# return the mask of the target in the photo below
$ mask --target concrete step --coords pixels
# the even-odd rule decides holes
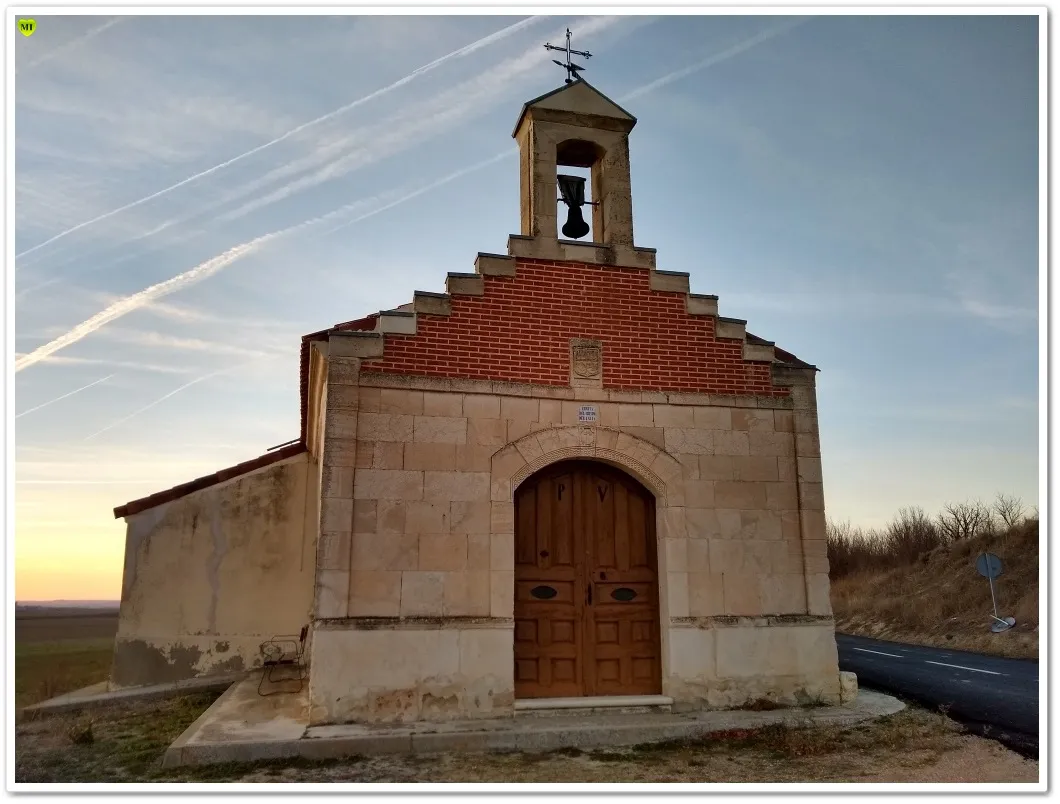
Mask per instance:
[[[849,725],[902,710],[905,704],[890,696],[866,690],[847,706],[759,711],[706,711],[678,714],[620,714],[621,706],[602,707],[609,712],[580,718],[502,716],[465,721],[355,724],[308,726],[308,692],[262,697],[257,694],[257,678],[252,676],[232,686],[169,747],[164,758],[164,767],[298,757],[324,759],[355,755],[422,754],[450,751],[549,751],[569,747],[589,748],[630,745],[677,739],[694,739],[738,728],[753,729],[780,722],[795,727],[814,725]],[[552,708],[577,711],[577,705]]]

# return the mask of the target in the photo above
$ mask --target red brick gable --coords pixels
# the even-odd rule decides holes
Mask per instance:
[[[451,316],[417,314],[416,335],[387,335],[384,358],[362,361],[362,372],[495,380],[561,386],[569,385],[570,338],[602,340],[604,388],[617,389],[787,396],[788,389],[773,387],[769,363],[744,361],[742,340],[715,338],[715,317],[688,314],[685,293],[650,290],[648,270],[581,263],[516,259],[516,276],[484,275],[484,296],[451,295]]]

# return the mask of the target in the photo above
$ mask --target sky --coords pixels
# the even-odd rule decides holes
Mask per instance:
[[[414,290],[442,292],[447,271],[471,271],[477,252],[506,253],[508,235],[519,231],[518,164],[511,132],[522,103],[561,85],[564,74],[541,45],[561,43],[569,25],[588,81],[639,118],[630,140],[635,242],[658,250],[658,269],[690,273],[691,292],[718,295],[721,315],[748,320],[748,330],[816,365],[826,504],[831,519],[881,527],[900,509],[1009,494],[1038,503],[1038,19],[1033,16],[617,16],[51,17],[38,13],[35,34],[15,39],[15,535],[17,599],[117,599],[120,595],[125,530],[113,507],[248,459],[299,435],[298,350],[300,335],[410,301]]]

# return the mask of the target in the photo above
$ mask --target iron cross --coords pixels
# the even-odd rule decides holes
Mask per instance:
[[[548,50],[561,51],[566,52],[566,63],[555,60],[552,61],[562,67],[567,71],[568,76],[564,82],[570,85],[577,76],[578,72],[584,70],[584,68],[572,62],[571,57],[572,54],[590,58],[591,54],[586,51],[577,51],[571,49],[571,32],[568,28],[566,31],[566,47],[554,46],[547,43],[543,46]]]

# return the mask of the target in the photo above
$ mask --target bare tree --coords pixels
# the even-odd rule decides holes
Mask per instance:
[[[1020,498],[999,493],[993,504],[993,511],[1004,524],[1007,527],[1011,528],[1021,523],[1026,517],[1026,510]]]
[[[891,564],[891,558],[886,552],[886,545],[882,536],[877,531],[853,527],[849,521],[841,523],[829,520],[826,527],[828,556],[831,577],[836,578],[856,572]]]
[[[931,551],[943,542],[942,536],[936,525],[920,507],[913,506],[900,509],[894,519],[887,527],[884,538],[887,544],[887,552],[892,558],[895,564],[912,563],[921,555]]]
[[[993,528],[993,513],[990,508],[979,501],[969,503],[947,504],[936,518],[937,525],[947,543],[963,539],[970,539]]]

